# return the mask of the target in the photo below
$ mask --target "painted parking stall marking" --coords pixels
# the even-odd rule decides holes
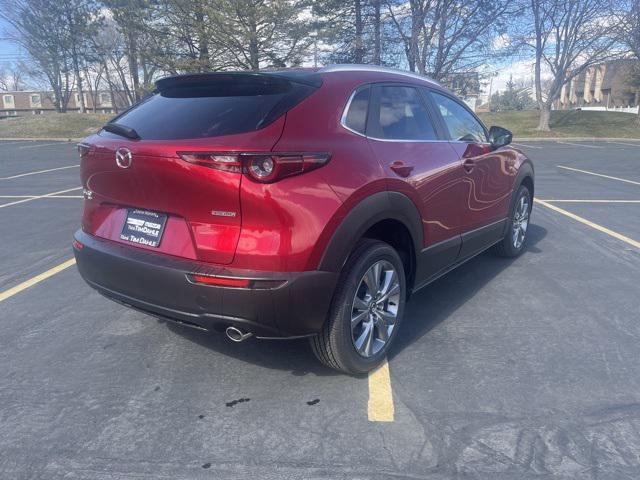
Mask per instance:
[[[23,173],[5,177],[0,177],[0,180],[9,180],[23,177],[28,176],[40,174],[56,171],[79,167],[81,165],[69,165],[71,166],[66,166],[36,171]]]
[[[28,149],[45,147],[49,146],[64,145],[70,145],[73,143],[69,142],[57,142],[53,143],[49,143],[33,145],[20,146],[19,149]]]
[[[588,148],[592,148],[599,149],[604,148],[603,146],[589,145],[582,143],[576,143],[560,141],[555,142],[563,145],[578,146]]]
[[[620,204],[631,204],[640,203],[640,200],[616,200],[594,199],[541,199],[541,201],[552,203],[576,203],[613,204],[619,203]]]
[[[529,148],[536,149],[541,149],[544,147],[539,146],[535,146],[526,144],[512,142],[513,145]]]
[[[45,197],[40,196],[36,195],[0,195],[0,198],[5,199],[36,199],[40,198],[55,199],[81,199],[85,197],[78,195],[56,195]]]
[[[75,264],[76,263],[75,258],[66,261],[48,270],[25,281],[16,286],[2,292],[0,292],[0,302],[1,302],[45,280]]]
[[[607,228],[570,212],[545,201],[534,198],[534,202],[552,210],[562,214],[577,221],[597,230],[626,243],[636,248],[640,249],[640,242]]]
[[[557,165],[557,167],[566,170],[590,175],[609,179],[627,183],[636,185],[640,186],[640,182],[625,179],[589,171],[560,165]]]
[[[640,146],[640,143],[629,143],[614,141],[609,141],[608,144],[618,145],[627,146],[631,146],[636,147]]]
[[[0,208],[4,208],[36,200],[45,198],[49,198],[54,197],[60,194],[67,193],[72,191],[81,190],[83,187],[77,187],[50,193],[48,194],[30,197],[0,205]]]
[[[377,368],[369,373],[368,380],[369,389],[368,412],[368,420],[372,422],[394,422],[394,410],[393,396],[388,361],[385,359],[383,363]]]

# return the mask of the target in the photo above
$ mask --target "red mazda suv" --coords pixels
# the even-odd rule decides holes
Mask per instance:
[[[308,337],[314,354],[326,365],[351,374],[365,373],[380,364],[398,332],[409,295],[491,246],[501,256],[516,257],[525,247],[534,191],[534,175],[531,161],[509,145],[512,133],[500,127],[487,128],[466,105],[439,84],[416,74],[378,67],[343,65],[310,70],[208,73],[167,77],[157,81],[155,93],[107,123],[100,131],[78,145],[85,202],[82,224],[73,241],[79,272],[90,286],[121,304],[197,329],[223,331],[236,343],[252,336],[263,339]]]

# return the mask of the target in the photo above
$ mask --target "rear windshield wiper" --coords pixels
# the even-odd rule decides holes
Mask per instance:
[[[106,131],[122,136],[129,139],[136,140],[141,139],[137,132],[133,128],[122,125],[115,123],[106,123],[102,128]]]

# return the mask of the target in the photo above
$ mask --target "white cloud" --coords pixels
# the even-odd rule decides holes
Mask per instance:
[[[493,81],[491,85],[491,93],[495,93],[499,91],[504,91],[511,77],[515,83],[525,83],[533,85],[535,60],[534,58],[516,61],[499,66],[491,65],[487,65],[484,70],[493,73]],[[543,67],[542,75],[543,79],[548,78],[550,75],[547,69]],[[489,80],[484,86],[483,93],[488,95],[489,91]]]

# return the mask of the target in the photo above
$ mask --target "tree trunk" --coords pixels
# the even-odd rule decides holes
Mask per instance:
[[[374,0],[374,46],[373,63],[377,65],[381,65],[381,5],[380,0]]]
[[[249,56],[250,68],[253,70],[258,70],[260,67],[260,56],[258,40],[257,27],[256,14],[255,9],[249,12],[248,24],[249,26]]]
[[[546,131],[544,132],[550,131],[550,124],[551,106],[545,101],[540,107],[540,112],[539,123],[537,129],[539,131]]]
[[[200,5],[195,13],[195,15],[198,27],[199,61],[198,70],[203,72],[210,69],[209,48],[208,39],[205,30],[205,17]]]
[[[138,67],[138,61],[137,38],[133,32],[128,32],[128,59],[129,69],[132,81],[133,97],[136,103],[140,98],[140,91]]]
[[[118,109],[114,92],[113,83],[111,79],[109,71],[107,62],[103,59],[102,61],[103,67],[105,70],[105,76],[109,89],[110,96],[112,108],[114,113],[118,114]]]
[[[74,46],[72,49],[72,59],[74,72],[76,79],[79,98],[79,109],[80,113],[86,113],[86,108],[84,96],[83,84],[79,66],[78,54]]]
[[[362,64],[364,61],[363,29],[362,8],[360,0],[355,0],[355,40],[354,59],[354,63],[358,64]]]

